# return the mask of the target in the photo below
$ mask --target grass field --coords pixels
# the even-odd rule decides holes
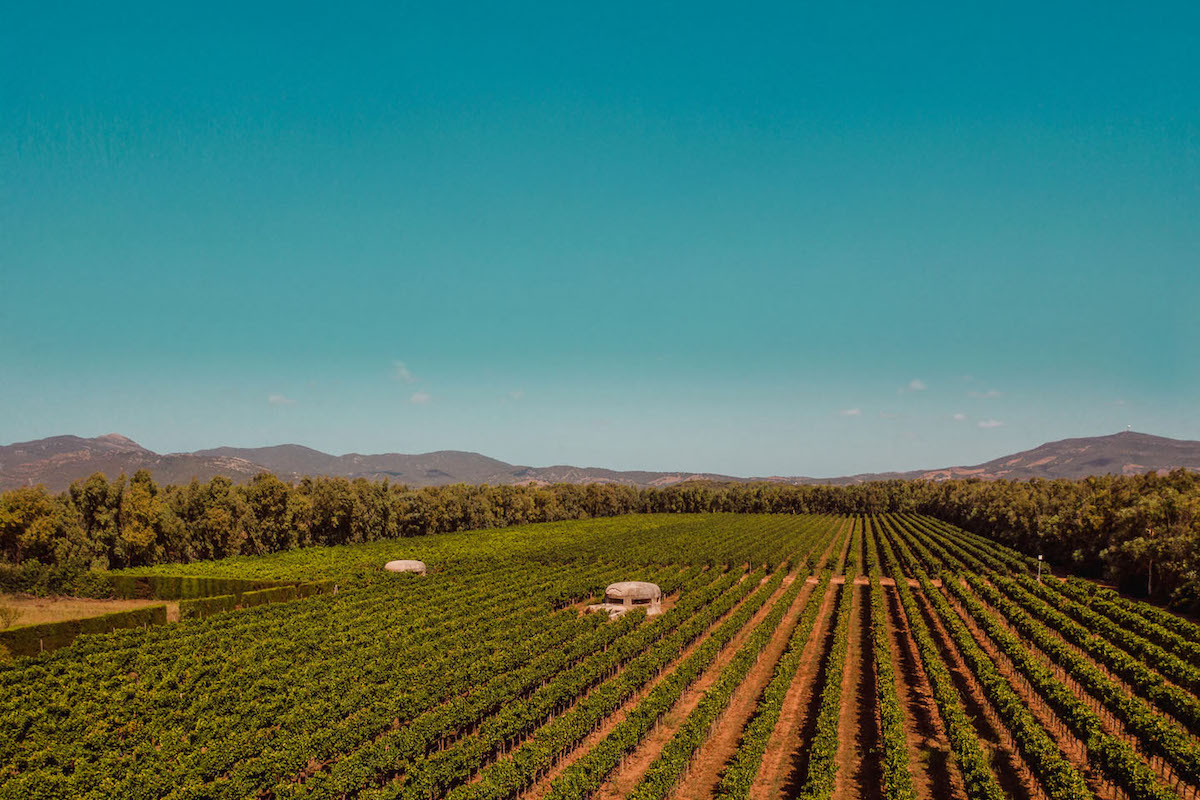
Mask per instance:
[[[295,551],[267,557],[154,568],[154,573],[338,580],[340,592],[170,625],[83,637],[61,651],[0,666],[0,797],[281,798],[656,798],[1148,798],[1195,797],[1200,783],[1200,630],[1182,619],[1080,582],[1032,578],[1029,559],[930,518],[911,515],[856,517],[726,514],[631,516]],[[668,612],[650,619],[637,611],[613,621],[577,610],[616,580],[653,580],[669,595]],[[384,574],[380,565],[392,558],[420,558],[431,567],[428,577]]]
[[[95,599],[64,597],[39,597],[24,595],[0,594],[0,606],[16,610],[19,614],[13,625],[28,625],[91,617],[164,603],[158,600]],[[168,607],[168,618],[174,620],[178,615],[176,603],[165,603]]]

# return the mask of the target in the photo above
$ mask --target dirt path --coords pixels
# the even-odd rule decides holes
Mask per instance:
[[[1105,777],[1101,771],[1088,761],[1085,744],[1075,736],[998,647],[985,634],[974,619],[951,593],[943,593],[949,603],[980,646],[1001,672],[1009,677],[1009,683],[1063,753],[1084,776],[1091,790],[1099,800],[1115,800],[1121,796],[1119,790]]]
[[[682,693],[675,706],[663,715],[649,733],[608,778],[595,795],[599,800],[616,800],[626,797],[711,686],[755,627],[769,614],[771,609],[796,576],[791,574],[744,626],[737,633],[698,679]]]
[[[814,627],[804,648],[801,665],[785,697],[779,717],[764,754],[762,767],[756,777],[750,793],[751,800],[771,800],[782,797],[786,784],[797,768],[797,761],[806,750],[802,745],[812,737],[819,697],[817,683],[824,670],[832,632],[830,623],[837,591],[831,580],[820,600],[822,604],[818,612]],[[840,572],[844,567],[851,541],[850,528],[841,531],[847,536],[837,560],[836,570]],[[808,579],[814,584],[820,583],[814,575]]]
[[[922,592],[913,592],[923,617],[958,690],[965,710],[972,719],[982,747],[991,754],[991,763],[998,782],[1008,796],[1030,800],[1046,800],[1046,793],[1019,753],[1007,729],[999,719],[974,675],[962,659],[961,655]]]
[[[1125,727],[1124,723],[1083,687],[1065,670],[1045,654],[1036,644],[1025,637],[1011,625],[1004,615],[990,604],[973,589],[969,587],[970,594],[985,607],[1001,625],[1019,638],[1026,648],[1048,668],[1086,705],[1096,714],[1105,732],[1140,750],[1140,739]],[[1167,785],[1174,787],[1181,797],[1200,798],[1200,786],[1193,786],[1178,776],[1170,764],[1160,757],[1146,756],[1146,762]],[[1064,640],[1079,656],[1103,671],[1102,666]],[[1123,682],[1107,673],[1117,684],[1132,694],[1136,694]],[[1103,793],[1096,791],[1098,797],[1109,797],[1109,789]],[[951,600],[957,609],[958,605],[951,596]],[[1110,783],[1102,777],[1101,782]],[[1089,773],[1089,785],[1092,779]],[[1169,715],[1162,715],[1169,719]]]
[[[837,800],[882,796],[882,768],[880,760],[880,737],[873,659],[869,589],[856,581],[853,590],[846,669],[843,677],[842,702],[839,719],[839,738],[838,765],[833,796]]]
[[[543,798],[549,793],[552,782],[602,740],[648,695],[682,662],[692,654],[712,631],[722,624],[742,606],[754,592],[751,592],[711,625],[662,670],[660,674],[651,680],[610,715],[572,750],[561,758],[543,775],[520,795],[523,800],[533,800]],[[793,575],[785,578],[785,585],[791,582]],[[471,782],[477,782],[480,776],[476,773]],[[759,584],[768,582],[769,577],[764,577]],[[782,592],[782,587],[773,597]]]
[[[951,767],[949,742],[926,676],[892,582],[891,589],[884,589],[893,664],[896,680],[898,697],[905,711],[904,719],[913,781],[917,796],[923,798],[966,798],[965,786],[960,773]]]
[[[972,588],[972,594],[990,610],[1003,625],[1020,638],[1027,647],[1044,658],[1059,678],[1071,688],[1100,718],[1108,733],[1123,738],[1136,747],[1137,738],[1131,734],[1122,735],[1115,731],[1124,731],[1124,725],[1112,712],[1080,686],[1069,674],[1048,657],[1011,624],[1004,615],[997,610]],[[1142,693],[1131,685],[1125,679],[1060,632],[1043,623],[1044,628],[1064,646],[1103,674],[1129,695],[1140,697]],[[1153,711],[1167,720],[1187,730],[1189,726],[1161,705],[1143,698]],[[1146,760],[1169,783],[1174,783],[1176,779],[1169,765],[1157,757]],[[990,580],[984,578],[984,583],[999,590]],[[1029,611],[1009,597],[1027,615]],[[1164,678],[1166,684],[1180,688]]]
[[[706,636],[740,607],[741,602],[712,626],[656,677],[611,715],[575,748],[558,761],[537,781],[519,796],[524,800],[540,800],[548,794],[554,781],[567,769],[588,753],[600,742],[663,680],[704,641]],[[727,646],[699,682],[709,686],[722,665],[728,661],[752,628],[768,613],[767,609],[797,576],[793,573],[785,578],[784,585]],[[638,750],[626,757],[598,794],[608,791],[620,773],[635,770],[633,761],[647,745],[649,739],[660,734],[666,725],[672,733],[686,717],[686,712],[681,715],[678,707],[667,713],[647,738],[639,746]],[[828,557],[838,543],[836,535],[826,547],[820,556],[822,560]],[[650,759],[636,772],[639,777],[649,767]],[[655,757],[669,738],[669,734],[654,750]],[[804,588],[799,595],[804,598],[811,594],[811,589]],[[702,691],[691,703],[692,708],[702,696]],[[691,692],[684,692],[685,698]]]
[[[837,589],[830,584],[819,600],[822,604],[812,632],[805,646],[801,665],[784,700],[780,716],[764,754],[763,764],[751,790],[751,800],[770,800],[781,797],[783,788],[791,773],[793,762],[800,745],[798,741],[804,722],[815,715],[809,712],[814,700],[820,700],[814,688],[823,669],[830,629],[829,625]],[[813,597],[809,602],[816,602],[819,598]]]
[[[718,720],[710,737],[695,754],[685,780],[674,792],[673,797],[679,800],[706,800],[713,796],[722,770],[737,748],[744,728],[756,709],[761,693],[773,676],[774,670],[803,611],[810,599],[814,589],[810,583],[799,594],[746,678],[734,693],[728,707]]]

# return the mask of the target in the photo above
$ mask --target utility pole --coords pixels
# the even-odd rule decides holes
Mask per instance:
[[[1037,580],[1040,584],[1042,581],[1042,576],[1041,578],[1042,571],[1043,555],[1039,554],[1038,557],[1038,569]]]

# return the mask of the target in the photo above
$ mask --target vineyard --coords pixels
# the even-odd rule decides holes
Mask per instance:
[[[661,514],[625,516],[428,536],[145,569],[140,574],[336,583],[337,591],[169,624],[85,636],[52,653],[0,663],[0,798],[331,798],[492,800],[881,798],[1200,799],[1200,625],[1080,580],[1037,575],[1037,561],[933,518],[919,515]],[[635,610],[614,619],[583,611],[612,581],[653,581],[666,595],[661,616]],[[418,558],[430,566],[427,576],[385,574],[385,560]]]

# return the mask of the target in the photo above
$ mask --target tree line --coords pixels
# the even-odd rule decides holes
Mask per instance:
[[[387,481],[318,477],[287,483],[266,472],[241,485],[219,475],[206,482],[159,486],[144,469],[131,477],[94,475],[55,495],[39,485],[0,492],[0,560],[9,565],[0,588],[36,583],[42,590],[69,576],[92,570],[264,554],[306,546],[346,544],[435,533],[635,513],[731,512],[868,514],[893,512],[929,514],[1028,553],[1041,554],[1058,570],[1109,579],[1127,590],[1190,609],[1200,607],[1200,474],[1179,469],[1167,475],[1109,476],[1079,480],[1005,480],[885,481],[846,486],[694,482],[649,490],[614,484],[530,486],[475,486],[462,484],[415,489]]]

